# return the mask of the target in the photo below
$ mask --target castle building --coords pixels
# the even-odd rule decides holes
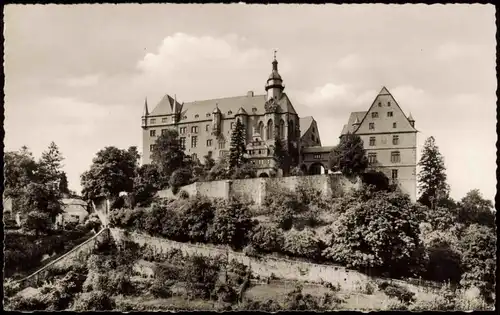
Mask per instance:
[[[416,176],[417,154],[416,150],[417,132],[415,128],[415,121],[410,114],[407,118],[397,102],[387,89],[384,86],[373,102],[368,111],[351,112],[347,125],[344,125],[340,138],[349,133],[359,135],[363,141],[369,163],[369,168],[374,170],[383,172],[390,180],[399,185],[402,190],[408,194],[414,202],[416,199]]]
[[[179,102],[176,96],[165,95],[150,113],[146,99],[142,119],[143,147],[143,164],[151,163],[151,154],[157,138],[168,129],[178,130],[180,143],[186,154],[203,161],[203,156],[210,155],[215,158],[229,155],[231,134],[237,120],[241,121],[244,127],[247,155],[257,169],[257,176],[266,177],[277,171],[274,150],[275,137],[282,139],[285,146],[291,152],[296,152],[299,165],[305,174],[315,174],[328,173],[329,154],[334,146],[322,146],[317,123],[313,117],[309,116],[300,118],[286,93],[282,78],[278,71],[278,62],[275,57],[272,63],[272,69],[265,86],[266,94],[256,95],[251,91],[242,96],[187,102]],[[416,192],[416,130],[414,126],[415,120],[405,115],[390,93],[384,87],[367,112],[351,112],[348,123],[344,126],[341,136],[350,133],[359,135],[364,142],[371,168],[383,171],[389,178],[399,182],[402,188],[415,200]]]
[[[294,146],[298,153],[301,136],[301,121],[288,96],[284,91],[285,87],[278,71],[278,62],[275,57],[272,63],[272,71],[266,82],[265,88],[266,94],[256,95],[251,91],[244,96],[180,103],[175,96],[165,95],[150,113],[146,99],[142,118],[143,140],[143,164],[151,163],[151,152],[157,137],[169,128],[177,130],[179,134],[180,142],[186,153],[194,158],[202,160],[204,155],[211,155],[215,158],[229,154],[231,134],[238,118],[244,126],[248,157],[257,167],[259,176],[268,176],[275,170],[274,145],[276,136],[283,140],[285,146]],[[315,140],[319,142],[319,134]],[[305,125],[307,130],[310,126]]]

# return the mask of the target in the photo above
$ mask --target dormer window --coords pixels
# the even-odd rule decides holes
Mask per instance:
[[[381,107],[382,106],[381,102],[378,102],[378,106]]]
[[[207,112],[206,117],[210,117],[211,115],[212,114],[208,113]]]
[[[389,100],[388,102],[388,106],[390,107],[391,106],[391,102]]]
[[[183,119],[187,119],[187,116],[183,116]]]
[[[253,107],[252,110],[252,112],[256,112],[257,110],[257,108]]]
[[[232,111],[228,111],[228,115],[232,115]]]
[[[195,118],[199,118],[199,115],[197,114],[196,113]]]

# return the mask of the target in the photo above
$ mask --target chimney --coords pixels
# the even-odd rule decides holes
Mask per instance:
[[[247,93],[247,97],[253,97],[254,96],[254,92],[252,91],[248,91]]]

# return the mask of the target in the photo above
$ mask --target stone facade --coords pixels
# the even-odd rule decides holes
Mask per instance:
[[[180,188],[187,192],[191,196],[197,195],[212,198],[219,198],[228,199],[231,197],[237,197],[243,200],[250,201],[257,205],[261,205],[267,194],[271,191],[281,187],[293,191],[299,187],[306,187],[318,190],[326,196],[341,196],[346,192],[360,187],[360,181],[352,182],[341,175],[337,174],[327,174],[323,175],[297,176],[271,178],[260,178],[233,180],[225,180],[205,182],[197,182]],[[158,192],[158,197],[169,198],[176,198],[169,189]]]
[[[359,135],[363,141],[367,156],[370,164],[370,168],[384,173],[389,179],[398,184],[403,191],[408,194],[413,201],[416,201],[416,181],[417,149],[416,145],[417,141],[416,137],[418,132],[415,128],[415,122],[411,115],[407,117],[389,91],[384,87],[377,96],[367,112],[352,112],[349,118],[348,124],[344,126],[341,137],[349,133]]]

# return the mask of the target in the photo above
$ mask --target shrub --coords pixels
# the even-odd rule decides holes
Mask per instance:
[[[186,260],[182,273],[182,279],[185,281],[187,289],[192,297],[209,298],[215,287],[219,274],[221,263],[219,260],[200,256],[189,256]]]
[[[211,240],[216,244],[228,244],[234,249],[241,249],[248,243],[253,225],[253,223],[248,205],[233,199],[229,201],[221,200],[216,204],[217,208],[211,229]]]
[[[309,229],[304,229],[306,230],[300,231],[292,230],[285,235],[284,244],[283,248],[284,252],[291,256],[298,257],[303,257],[312,259],[316,259],[320,254],[320,250],[319,241],[314,231]]]
[[[189,199],[183,208],[185,209],[177,217],[180,221],[180,226],[187,234],[189,241],[196,242],[207,242],[207,231],[208,227],[214,219],[215,208],[211,201],[208,198],[195,196],[197,197]]]
[[[266,225],[260,224],[255,226],[252,232],[251,243],[254,248],[258,251],[264,253],[281,252],[283,248],[284,244],[284,236],[282,230],[273,225]]]
[[[157,279],[155,279],[149,289],[149,291],[154,297],[159,298],[168,298],[172,296],[172,292],[171,287],[176,283],[172,280],[164,281]]]
[[[100,291],[93,291],[86,293],[82,293],[78,295],[74,303],[73,308],[74,311],[99,311],[112,310],[116,307],[115,303],[109,296],[106,292]]]
[[[248,245],[244,247],[243,252],[246,256],[251,257],[259,257],[258,252],[252,245]]]
[[[184,199],[188,199],[189,197],[189,193],[184,190],[181,190],[179,194],[179,198]]]
[[[233,303],[237,302],[238,298],[238,294],[237,293],[232,286],[225,283],[218,282],[214,288],[213,297],[220,301],[233,304]]]
[[[283,309],[283,307],[277,302],[271,299],[262,302],[258,301],[254,301],[249,299],[250,300],[245,301],[240,307],[241,310],[257,311],[266,312],[276,312]]]
[[[399,285],[393,284],[389,284],[384,286],[383,292],[389,297],[397,298],[400,302],[407,304],[411,304],[411,303],[415,302],[415,293],[414,293],[410,291],[406,288]]]
[[[175,194],[178,192],[179,188],[185,185],[189,184],[192,178],[192,173],[190,169],[186,168],[180,168],[182,169],[175,170],[171,175],[169,180],[169,184],[171,188],[173,193]]]
[[[96,232],[100,230],[101,228],[101,222],[97,214],[93,213],[87,218],[87,219],[85,222],[85,227],[88,231],[95,230]]]
[[[299,284],[295,289],[288,293],[285,299],[284,306],[284,310],[320,310],[320,304],[318,299],[314,297],[309,294],[302,294],[302,288]]]

